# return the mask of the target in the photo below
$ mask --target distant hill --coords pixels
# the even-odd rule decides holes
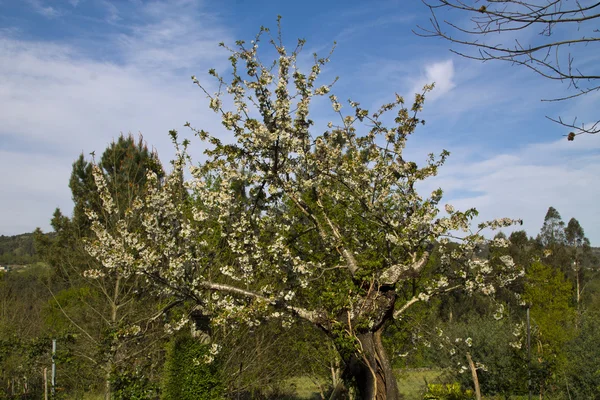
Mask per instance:
[[[32,233],[19,234],[21,235],[8,236],[0,235],[0,264],[5,265],[25,265],[34,263],[40,261],[34,247],[34,237]]]

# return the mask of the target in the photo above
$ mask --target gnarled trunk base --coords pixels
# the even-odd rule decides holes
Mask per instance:
[[[396,380],[391,365],[384,348],[381,339],[381,330],[374,332],[363,333],[357,335],[362,348],[361,354],[354,356],[347,364],[342,376],[343,382],[355,381],[358,391],[359,399],[364,400],[395,400],[399,399],[399,393]],[[335,387],[330,399],[332,400],[347,399],[347,391],[342,382]]]

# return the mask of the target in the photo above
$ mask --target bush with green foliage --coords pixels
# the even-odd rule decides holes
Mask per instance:
[[[460,383],[456,382],[451,384],[428,384],[428,388],[427,392],[423,395],[423,400],[470,400],[475,398],[473,391],[469,389],[463,390],[461,387]]]
[[[156,387],[150,379],[139,370],[134,371],[126,370],[112,372],[111,382],[114,400],[142,400],[158,398],[158,387]]]
[[[569,389],[573,398],[590,399],[596,399],[600,398],[600,348],[597,343],[600,343],[600,312],[592,312],[586,313],[582,321],[582,325],[577,336],[572,342],[567,345],[567,353],[569,360],[568,370]]]
[[[175,336],[168,345],[163,380],[162,400],[215,400],[223,398],[224,387],[220,376],[217,362],[206,363],[207,358],[211,358],[209,345],[203,343],[189,336]]]

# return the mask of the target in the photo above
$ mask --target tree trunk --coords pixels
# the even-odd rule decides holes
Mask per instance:
[[[364,400],[395,400],[399,398],[399,394],[396,380],[389,360],[381,340],[382,329],[375,332],[370,332],[357,335],[362,345],[362,358],[361,362],[357,363],[357,372],[355,376],[360,397]]]
[[[375,332],[362,333],[357,335],[362,348],[361,353],[356,355],[347,363],[342,376],[343,381],[347,383],[353,380],[356,384],[358,391],[359,399],[364,400],[395,400],[399,399],[399,393],[396,380],[393,372],[392,367],[381,340],[381,335],[383,328]],[[342,382],[335,387],[330,399],[346,399],[347,391]]]

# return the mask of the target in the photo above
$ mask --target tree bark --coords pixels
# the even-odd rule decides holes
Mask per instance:
[[[381,336],[383,328],[375,332],[370,332],[357,335],[362,347],[362,358],[361,362],[357,363],[357,371],[355,376],[359,393],[362,399],[367,400],[395,400],[399,398],[399,393],[396,380],[388,357],[382,343]]]
[[[361,346],[361,353],[354,356],[347,363],[342,376],[343,382],[355,381],[360,400],[399,400],[399,393],[397,383],[393,372],[392,367],[381,340],[382,328],[375,332],[361,333],[357,335]],[[330,400],[346,398],[347,392],[342,381],[335,387]]]

